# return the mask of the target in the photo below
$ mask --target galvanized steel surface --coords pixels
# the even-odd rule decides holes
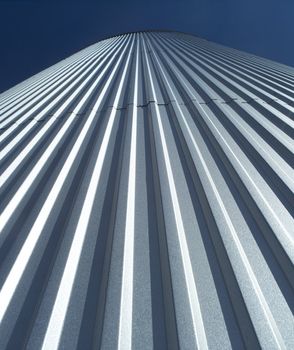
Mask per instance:
[[[293,212],[293,155],[294,69],[188,35],[170,32],[129,33],[102,41],[74,55],[0,95],[1,159],[0,310],[0,349],[88,349],[92,348],[115,349],[165,349],[224,349],[235,348],[294,349],[293,290],[294,229]]]

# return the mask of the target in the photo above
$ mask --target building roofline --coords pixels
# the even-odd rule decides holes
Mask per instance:
[[[124,35],[142,33],[173,33],[189,35],[195,37],[199,37],[199,36],[192,33],[175,30],[170,29],[166,29],[162,28],[163,29],[158,28],[160,29],[145,29],[132,31],[120,32],[110,36],[106,36],[98,41],[97,42],[109,39],[120,36]],[[201,38],[204,40],[205,40],[205,38]]]

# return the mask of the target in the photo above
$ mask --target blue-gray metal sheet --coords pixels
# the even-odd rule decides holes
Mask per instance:
[[[141,32],[126,34],[101,41],[60,62],[0,95],[1,190],[0,253],[0,349],[116,349],[197,349],[294,349],[294,277],[293,163],[294,69],[280,64],[185,34],[172,32]]]

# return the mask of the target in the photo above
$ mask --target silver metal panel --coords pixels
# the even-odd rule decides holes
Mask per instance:
[[[293,270],[294,248],[293,192],[294,188],[293,158],[294,72],[292,68],[184,34],[171,32],[142,32],[122,35],[102,41],[64,60],[0,95],[1,160],[0,307],[0,349],[116,349],[196,349],[294,349],[294,277]]]

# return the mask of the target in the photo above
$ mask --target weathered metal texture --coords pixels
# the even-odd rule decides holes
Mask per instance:
[[[99,42],[50,68],[1,95],[1,167],[0,302],[0,349],[88,349],[92,348],[175,349],[243,349],[294,349],[293,204],[293,151],[294,69],[187,35],[173,32],[129,33]]]

